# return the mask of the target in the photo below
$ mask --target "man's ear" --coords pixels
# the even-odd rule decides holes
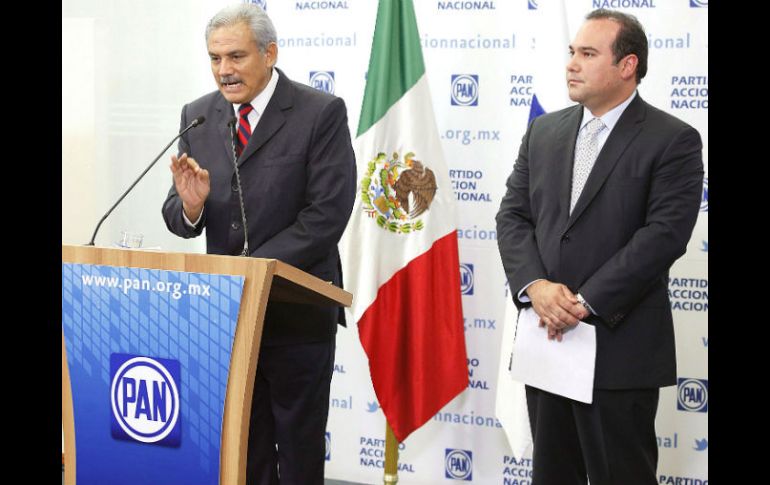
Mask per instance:
[[[267,65],[271,68],[276,64],[277,60],[277,56],[278,50],[277,45],[274,41],[268,44],[268,45],[265,51]]]

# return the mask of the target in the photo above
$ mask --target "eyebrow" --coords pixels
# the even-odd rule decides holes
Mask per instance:
[[[229,51],[221,55],[210,51],[208,53],[210,57],[217,57],[230,56],[238,54],[244,54],[248,51],[245,50],[239,49],[237,50]]]
[[[576,48],[571,45],[570,44],[569,49],[573,51],[588,52],[593,52],[597,53],[600,52],[596,48],[588,46],[580,46]]]

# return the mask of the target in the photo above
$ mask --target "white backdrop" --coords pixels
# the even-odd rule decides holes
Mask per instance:
[[[539,84],[535,75],[551,56],[539,54],[535,40],[538,11],[554,0],[414,0],[435,113],[458,203],[458,226],[471,386],[402,445],[400,481],[409,485],[460,482],[529,484],[531,468],[529,457],[512,457],[494,409],[506,284],[497,249],[494,217],[526,127],[531,93]],[[86,243],[100,216],[177,132],[182,105],[215,88],[209,69],[204,39],[205,22],[228,1],[198,0],[63,0],[62,11],[62,243]],[[675,319],[680,385],[661,391],[657,428],[660,450],[659,482],[668,484],[687,477],[693,485],[708,483],[708,197],[704,183],[704,203],[688,250],[671,271],[670,292]],[[279,67],[292,79],[329,90],[346,101],[352,135],[356,133],[377,6],[377,0],[265,0],[279,35]],[[708,177],[708,0],[569,0],[566,7],[569,38],[573,37],[587,12],[598,7],[616,8],[636,15],[645,26],[650,43],[649,72],[638,90],[644,99],[695,126],[703,137],[705,170]],[[377,404],[355,327],[340,329],[327,436],[327,477],[369,483],[381,482],[384,453],[384,418]],[[144,233],[144,244],[174,251],[204,252],[204,239],[183,240],[168,234],[159,211],[170,183],[167,153],[103,226],[96,244],[110,245],[124,229]],[[464,450],[469,473],[460,474],[444,466],[447,455]],[[465,75],[464,90],[453,90],[453,76]]]

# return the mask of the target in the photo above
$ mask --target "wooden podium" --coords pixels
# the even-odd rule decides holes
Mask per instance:
[[[165,294],[135,291],[141,277],[152,278],[187,277],[233,275],[242,277],[242,292],[229,361],[218,364],[227,370],[224,408],[222,412],[218,484],[245,484],[246,457],[251,400],[266,307],[269,300],[302,304],[351,306],[352,294],[289,265],[273,259],[159,252],[62,245],[63,288],[62,293],[62,416],[64,431],[65,484],[90,483],[98,474],[113,483],[120,483],[125,470],[145,466],[143,483],[176,483],[175,472],[164,467],[170,458],[180,455],[179,448],[171,448],[135,441],[118,441],[109,437],[110,427],[103,417],[96,419],[98,413],[111,414],[103,408],[112,402],[113,415],[119,414],[114,399],[116,386],[114,377],[110,388],[108,376],[111,363],[104,361],[104,356],[116,353],[132,354],[127,343],[135,340],[133,330],[118,330],[108,315],[123,311],[128,315],[125,326],[138,325],[153,327],[157,323],[140,316],[137,321],[126,304],[117,302],[117,298],[133,298],[135,302],[153,302]],[[112,476],[104,456],[97,460],[99,472],[78,474],[78,466],[87,466],[78,462],[79,430],[92,442],[94,435],[123,451],[114,452],[116,476]],[[75,357],[68,359],[68,345],[82,356],[87,373],[96,383],[112,390],[102,396],[101,390],[81,399],[73,388],[70,369]],[[87,313],[89,304],[106,329],[89,337],[83,327],[64,325],[65,315]],[[88,270],[103,272],[100,291],[109,293],[98,302],[87,302],[92,288],[75,288],[82,282],[96,281],[98,277],[84,276]],[[134,416],[158,419],[158,408],[165,419],[163,406],[174,406],[163,400],[155,404],[154,413],[138,404]],[[138,387],[127,386],[122,397],[133,406]],[[182,382],[197,371],[181,365]],[[195,442],[196,430],[180,437],[185,444]],[[184,414],[184,397],[178,399],[182,420],[192,418]],[[217,358],[224,353],[214,350],[204,362]],[[65,283],[65,266],[68,272],[75,268],[78,276],[70,276]],[[161,312],[173,311],[177,302],[171,301]],[[118,465],[121,459],[134,460],[121,469]],[[188,356],[160,356],[184,361]],[[157,288],[170,288],[170,283],[156,283]],[[67,298],[77,299],[74,310]],[[141,453],[140,457],[126,458],[133,452]],[[100,412],[82,411],[90,406]],[[88,344],[99,348],[89,352]],[[92,355],[102,355],[101,363]],[[133,276],[119,279],[120,274]],[[106,286],[114,281],[114,289]],[[73,327],[72,335],[66,333]]]

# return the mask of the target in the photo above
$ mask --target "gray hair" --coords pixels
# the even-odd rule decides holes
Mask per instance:
[[[268,45],[272,42],[277,42],[277,37],[275,29],[272,22],[265,12],[257,5],[244,3],[230,6],[224,8],[214,15],[206,27],[205,36],[207,44],[212,31],[221,27],[231,26],[244,21],[249,27],[260,51],[264,53]]]

